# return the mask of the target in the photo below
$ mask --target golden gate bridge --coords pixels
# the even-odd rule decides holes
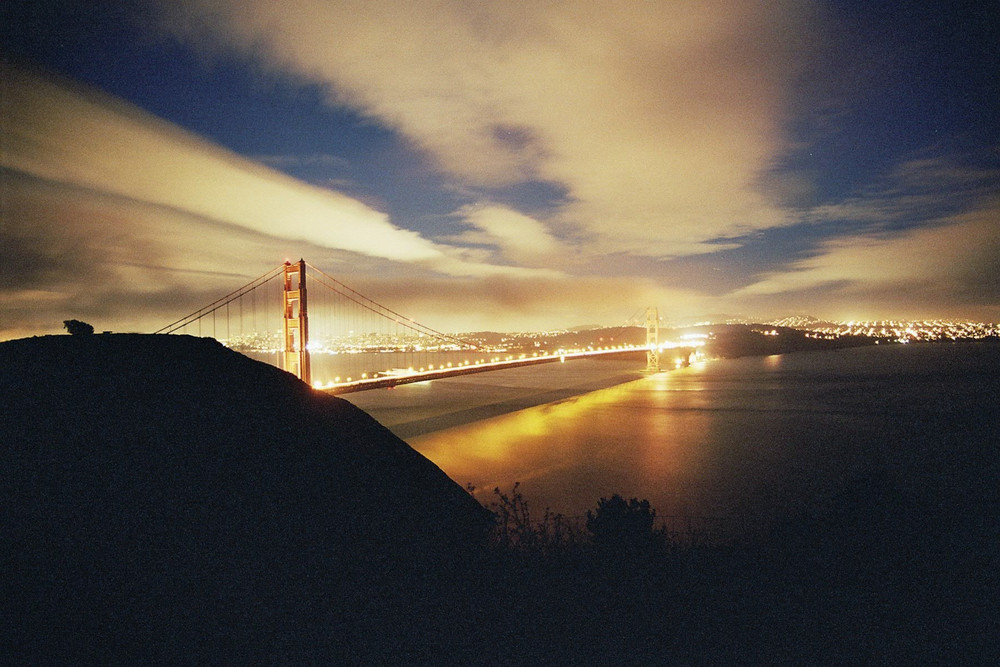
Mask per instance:
[[[658,371],[660,363],[659,320],[655,307],[646,309],[646,345],[621,343],[578,349],[535,349],[530,352],[512,353],[488,349],[478,342],[433,329],[366,296],[302,259],[295,263],[285,262],[215,301],[159,329],[153,333],[211,336],[230,348],[280,367],[316,388],[333,393],[346,393],[501,369],[607,355],[645,351],[647,370]],[[314,357],[324,360],[325,364],[314,364]]]

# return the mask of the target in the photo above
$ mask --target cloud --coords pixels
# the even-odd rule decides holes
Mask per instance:
[[[601,3],[596,2],[472,3],[461,1],[181,0],[158,3],[159,29],[196,45],[211,58],[269,68],[268,80],[311,84],[380,128],[379,135],[414,158],[407,169],[433,165],[442,171],[423,181],[410,171],[376,188],[355,180],[338,193],[328,175],[349,175],[366,159],[358,144],[348,164],[320,143],[312,153],[241,157],[103,94],[3,65],[0,147],[0,318],[37,321],[74,308],[126,316],[123,292],[141,308],[166,313],[259,274],[284,259],[304,256],[322,267],[349,273],[408,313],[438,312],[440,328],[462,320],[477,328],[491,321],[523,326],[619,320],[614,306],[657,304],[667,313],[732,312],[786,314],[789,307],[821,315],[856,304],[895,313],[894,304],[923,303],[936,312],[966,308],[1000,317],[996,272],[997,180],[995,153],[964,161],[935,158],[929,147],[879,145],[827,165],[783,159],[812,145],[813,133],[793,147],[790,136],[819,94],[801,96],[802,76],[818,49],[837,50],[822,42],[824,9],[810,0]],[[840,181],[838,171],[863,152],[875,161],[870,174]],[[270,168],[320,175],[312,186]],[[410,195],[435,202],[422,208],[401,206],[397,200]]]
[[[939,224],[943,218],[968,210],[975,210],[1000,187],[1000,170],[973,165],[970,156],[952,156],[917,157],[900,162],[882,178],[871,184],[862,192],[840,201],[807,209],[802,212],[802,220],[814,223],[845,221],[879,229],[926,224]]]
[[[281,3],[192,0],[163,7],[169,29],[212,50],[227,46],[257,56],[275,68],[327,84],[333,102],[349,105],[398,131],[433,156],[442,168],[467,184],[495,187],[537,179],[563,185],[569,201],[550,222],[597,251],[659,256],[704,252],[706,240],[789,223],[787,214],[759,189],[759,179],[782,148],[783,104],[810,37],[811,2],[617,3],[573,2],[481,4],[452,0],[428,2],[323,2],[296,0]]]
[[[502,272],[503,268],[468,265],[448,254],[448,249],[390,223],[388,216],[342,194],[311,186],[240,157],[120,102],[91,91],[65,85],[4,65],[4,149],[0,163],[6,169],[39,179],[178,210],[205,219],[288,240],[306,242],[392,260],[423,263],[435,269],[456,274]]]
[[[57,330],[62,319],[73,317],[94,322],[100,328],[148,331],[210,302],[282,261],[282,251],[300,249],[281,239],[154,204],[0,169],[0,188],[4,193],[0,212],[0,337]]]
[[[412,265],[422,272],[486,280],[504,276],[516,280],[559,277],[556,271],[487,263],[461,249],[436,243],[392,224],[386,215],[344,195],[305,184],[235,155],[118,100],[85,88],[3,63],[2,68],[0,186],[0,337],[54,330],[65,317],[114,321],[115,329],[147,330],[204,305],[289,258],[322,257],[336,267],[369,263],[389,275],[394,264]]]
[[[827,240],[815,256],[796,262],[784,271],[772,273],[732,295],[741,298],[806,295],[822,292],[825,301],[839,300],[841,309],[919,313],[920,309],[928,316],[928,309],[957,316],[970,311],[1000,315],[1000,237],[996,234],[1000,224],[1000,198],[983,202],[981,207],[949,218],[934,226],[893,233],[863,234]]]
[[[362,256],[348,251],[285,239],[167,207],[113,194],[54,182],[0,169],[0,220],[0,339],[59,331],[62,319],[75,318],[93,323],[100,330],[151,331],[208,304],[280,263],[300,256],[347,281],[354,288],[436,327],[477,329],[516,323],[521,315],[547,327],[557,326],[561,314],[575,322],[579,317],[564,306],[581,302],[566,298],[561,309],[547,307],[558,303],[551,295],[572,293],[576,282],[556,271],[482,265],[446,257],[456,264],[451,276],[411,263]]]
[[[372,274],[367,276],[352,276],[352,284],[364,294],[383,295],[393,303],[405,304],[404,312],[417,314],[420,322],[457,331],[540,331],[592,324],[621,325],[638,310],[648,305],[662,304],[664,316],[675,317],[697,311],[698,295],[680,290],[665,290],[650,279],[632,277],[558,276],[524,279],[502,276],[485,280],[412,274],[401,277]]]
[[[484,245],[496,248],[503,258],[522,265],[537,266],[541,263],[555,261],[563,245],[549,232],[546,225],[535,219],[505,206],[490,204],[463,207],[458,213],[463,221],[474,228],[454,239],[455,242],[467,245]]]
[[[1000,201],[996,196],[1000,172],[976,155],[924,155],[901,162],[855,196],[801,211],[800,239],[808,229],[814,245],[800,247],[794,260],[785,253],[771,270],[760,271],[752,282],[730,293],[727,299],[776,314],[796,310],[812,314],[841,313],[844,319],[945,316],[987,320],[1000,319],[1000,225]]]

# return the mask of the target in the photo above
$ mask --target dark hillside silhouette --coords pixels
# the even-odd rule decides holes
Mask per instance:
[[[482,538],[491,516],[439,469],[360,410],[339,399],[314,392],[291,375],[228,350],[215,341],[181,336],[100,335],[45,337],[0,343],[0,415],[5,616],[18,621],[4,630],[5,651],[32,662],[153,662],[280,657],[290,661],[358,655],[350,642],[372,643],[363,633],[367,617],[385,617],[387,607],[409,605],[399,592],[401,583],[435,576]],[[391,646],[394,629],[388,627],[381,638]]]
[[[492,516],[435,466],[346,401],[314,392],[287,373],[243,357],[210,340],[183,336],[102,335],[34,338],[0,343],[0,580],[3,664],[651,664],[996,664],[1000,590],[1000,512],[996,414],[964,409],[961,400],[921,405],[915,436],[880,469],[863,472],[801,515],[794,514],[744,543],[678,542],[654,526],[656,510],[640,500],[601,499],[584,527],[545,512],[532,518],[516,483],[510,495],[496,491],[499,528],[486,539]],[[1000,398],[995,379],[978,390]]]

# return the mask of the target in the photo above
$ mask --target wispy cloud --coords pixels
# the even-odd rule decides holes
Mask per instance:
[[[402,261],[431,261],[444,258],[443,251],[415,233],[392,226],[386,215],[338,193],[309,186],[280,173],[241,158],[136,109],[89,91],[76,90],[9,68],[5,72],[5,148],[1,164],[7,169],[45,180],[116,195],[138,201],[175,208],[198,216],[279,237],[309,242]]]
[[[262,153],[240,156],[100,93],[5,66],[2,79],[0,294],[5,319],[48,317],[71,306],[110,312],[122,286],[149,308],[169,310],[240,275],[250,278],[285,258],[306,256],[372,287],[455,321],[474,312],[487,322],[617,321],[613,306],[655,304],[676,315],[707,312],[784,313],[791,309],[827,316],[862,303],[873,314],[897,314],[908,303],[923,314],[963,311],[1000,320],[996,285],[997,153],[980,128],[961,142],[926,133],[910,140],[903,130],[934,126],[949,115],[906,87],[922,80],[908,67],[865,78],[870,62],[849,48],[862,36],[888,26],[893,42],[874,50],[888,57],[935,56],[937,42],[914,48],[892,9],[869,32],[850,22],[862,15],[813,0],[605,3],[601,2],[471,3],[462,1],[179,0],[148,3],[158,21],[136,20],[137,32],[158,30],[136,57],[202,51],[205,71],[261,83],[259,96],[218,99],[216,136],[233,138],[231,118],[257,113],[262,128],[295,116],[298,103],[269,104],[269,88],[309,92],[308,113],[267,141],[233,141],[233,145]],[[950,29],[925,12],[932,34]],[[332,108],[315,114],[317,90]],[[121,68],[123,87],[138,70]],[[984,155],[958,155],[977,145]],[[893,85],[885,97],[874,82]],[[898,101],[916,102],[902,113]]]
[[[474,228],[454,239],[456,243],[467,245],[483,245],[494,249],[502,258],[518,264],[528,266],[551,265],[558,262],[562,245],[550,232],[546,225],[540,221],[504,206],[489,204],[465,207],[458,212],[462,220]]]
[[[116,100],[76,86],[63,85],[5,65],[4,75],[4,147],[0,167],[45,182],[170,210],[291,242],[308,243],[390,260],[420,263],[428,268],[455,275],[485,275],[509,272],[510,267],[469,264],[454,251],[391,223],[387,215],[343,194],[312,186],[234,154]]]
[[[27,330],[50,330],[61,313],[99,314],[119,308],[118,326],[141,329],[165,307],[176,317],[179,297],[218,296],[220,286],[232,288],[240,276],[249,279],[288,258],[304,254],[357,253],[376,265],[401,262],[433,274],[486,279],[505,277],[515,280],[559,276],[552,270],[493,264],[393,225],[387,215],[344,195],[307,184],[240,157],[128,105],[96,91],[3,64],[2,150],[0,154],[0,276],[4,318],[0,330],[13,331],[14,321]],[[145,321],[127,316],[130,311],[144,312]]]
[[[903,161],[877,182],[870,184],[864,191],[840,201],[807,209],[800,214],[804,221],[816,223],[842,221],[862,224],[884,231],[901,225],[912,226],[939,224],[943,218],[977,208],[994,195],[1000,185],[1000,169],[967,164],[967,156],[946,156],[924,157]]]
[[[832,239],[825,242],[814,256],[796,262],[785,270],[771,273],[733,295],[742,298],[769,296],[785,299],[806,297],[837,304],[840,312],[894,313],[898,316],[928,314],[960,316],[971,309],[992,314],[992,319],[1000,319],[996,296],[1000,291],[1000,200],[993,198],[983,202],[980,207],[939,221],[935,225],[901,231],[859,234]]]
[[[300,0],[282,3],[190,0],[171,4],[165,13],[173,30],[213,50],[223,43],[259,57],[274,67],[327,84],[332,99],[375,117],[433,155],[439,166],[467,184],[493,186],[538,179],[563,185],[569,203],[551,220],[602,251],[664,256],[706,251],[705,240],[789,222],[787,215],[759,190],[758,179],[782,146],[783,103],[809,39],[810,2],[621,3],[569,2],[522,4],[482,4],[457,1],[396,3],[376,1],[323,3]]]

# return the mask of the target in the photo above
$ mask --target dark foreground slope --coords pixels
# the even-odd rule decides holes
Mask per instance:
[[[35,338],[0,345],[0,664],[649,664],[999,664],[1000,516],[996,405],[1000,384],[995,373],[982,374],[979,402],[957,394],[922,402],[901,427],[911,434],[880,468],[863,473],[811,511],[765,531],[758,542],[730,545],[625,539],[634,527],[625,519],[608,539],[559,539],[554,523],[528,524],[526,511],[513,513],[517,544],[480,548],[486,512],[431,464],[347,402],[315,393],[287,374],[228,351],[212,341],[180,337],[101,336]],[[908,395],[873,393],[871,401],[912,400]],[[943,369],[933,369],[919,381],[933,384]]]
[[[299,660],[361,657],[373,646],[410,641],[406,628],[383,628],[381,637],[365,636],[368,618],[406,617],[403,607],[422,602],[415,579],[443,571],[483,535],[489,514],[436,467],[365,414],[344,401],[314,392],[289,374],[231,352],[214,341],[181,336],[105,335],[34,338],[0,343],[0,501],[3,537],[4,650],[27,662],[97,662]]]

